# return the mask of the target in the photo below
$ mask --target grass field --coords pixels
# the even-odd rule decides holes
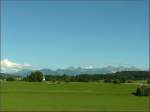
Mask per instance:
[[[1,110],[7,110],[5,111],[13,110],[15,111],[20,110],[29,111],[27,110],[34,111],[70,111],[81,111],[85,112],[90,111],[92,112],[97,111],[111,111],[109,112],[115,111],[113,112],[122,111],[132,111],[137,112],[139,111],[144,112],[148,112],[149,106],[149,97],[138,97],[130,94],[136,90],[137,86],[136,84],[117,84],[95,83],[72,83],[52,84],[42,83],[20,82],[1,82],[0,97],[1,95]]]

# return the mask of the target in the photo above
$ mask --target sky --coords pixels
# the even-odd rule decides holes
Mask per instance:
[[[5,0],[7,1],[2,1],[1,8],[1,60],[7,59],[6,61],[10,60],[16,63],[23,64],[29,64],[35,67],[52,68],[50,69],[65,68],[70,66],[79,67],[91,66],[94,67],[102,67],[110,65],[115,66],[134,66],[140,68],[148,68],[149,64],[149,32],[148,23],[149,25],[148,16],[148,0],[135,0],[127,1],[129,0],[120,1],[116,0],[112,1],[102,1],[104,0],[96,1],[61,1],[37,1],[9,1]]]

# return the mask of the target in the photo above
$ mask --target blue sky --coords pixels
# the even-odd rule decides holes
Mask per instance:
[[[17,63],[28,63],[34,66],[37,66],[54,69],[59,68],[65,68],[71,66],[77,67],[79,66],[83,67],[86,66],[101,67],[109,65],[120,66],[118,65],[127,66],[135,66],[141,68],[148,68],[149,63],[149,38],[148,31],[149,33],[148,24],[148,0],[119,1],[102,1],[104,0],[92,2],[90,1],[75,2],[75,1],[70,2],[66,1],[35,1],[2,1],[2,26],[1,24],[2,31],[2,46],[1,50],[2,59],[6,58],[13,61]]]

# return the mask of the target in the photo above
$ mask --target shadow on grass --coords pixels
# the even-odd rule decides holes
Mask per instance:
[[[130,93],[135,96],[139,96],[134,92]]]

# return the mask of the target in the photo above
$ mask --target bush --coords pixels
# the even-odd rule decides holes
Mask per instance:
[[[150,79],[148,79],[147,82],[147,84],[150,84]]]
[[[112,83],[116,84],[120,84],[120,80],[118,79],[116,79],[112,81],[114,82]]]

